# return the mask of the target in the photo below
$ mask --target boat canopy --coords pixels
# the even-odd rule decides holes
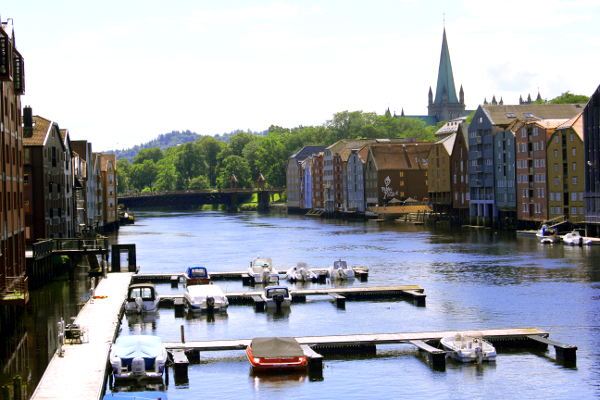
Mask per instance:
[[[156,299],[156,291],[154,285],[146,283],[144,284],[133,284],[129,286],[128,293],[128,299],[133,300],[139,297],[146,301],[152,301]]]
[[[339,260],[334,262],[334,269],[347,269],[347,262],[342,260]]]
[[[269,286],[265,288],[265,294],[267,298],[271,298],[274,296],[279,294],[285,296],[283,297],[287,297],[289,293],[288,288],[285,286]]]
[[[121,358],[130,358],[143,357],[147,358],[156,357],[163,351],[163,345],[161,340],[159,337],[150,335],[132,335],[128,336],[119,336],[112,348],[113,353]]]
[[[187,268],[187,272],[186,273],[188,277],[195,278],[207,278],[208,276],[208,272],[206,267],[200,266],[192,266]]]
[[[259,337],[253,339],[250,345],[252,353],[255,357],[274,358],[278,358],[297,357],[304,356],[304,352],[298,343],[295,338],[287,337]]]

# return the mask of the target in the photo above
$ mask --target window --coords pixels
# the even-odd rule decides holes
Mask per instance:
[[[572,178],[572,184],[575,184],[573,185],[577,184],[577,177],[575,176],[573,177]]]
[[[572,192],[571,195],[571,201],[576,201],[577,199],[577,194],[576,192]]]
[[[577,167],[575,162],[573,162],[572,165],[572,171],[576,171]]]
[[[572,142],[574,141],[574,133],[570,133],[569,137],[569,141]]]
[[[576,156],[576,148],[573,147],[572,150],[572,155],[575,156]]]

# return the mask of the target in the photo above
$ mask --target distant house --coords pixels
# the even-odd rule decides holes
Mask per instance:
[[[74,192],[74,182],[73,159],[73,153],[69,131],[66,129],[61,129],[60,134],[63,141],[65,152],[64,168],[65,178],[65,197],[66,203],[65,207],[66,213],[66,236],[70,238],[75,237],[76,229],[76,208]]]
[[[559,126],[549,138],[547,146],[548,194],[548,203],[549,219],[565,218],[572,222],[583,222],[585,218],[584,197],[585,186],[584,181],[584,165],[583,118],[581,113]]]
[[[594,92],[585,108],[583,115],[585,155],[585,202],[586,224],[587,231],[589,235],[600,236],[600,85]]]
[[[102,211],[104,231],[108,231],[118,229],[117,198],[117,180],[116,157],[114,154],[102,153],[100,155],[100,163],[101,179],[103,190],[103,213]]]
[[[286,172],[286,182],[287,200],[288,208],[295,209],[303,209],[303,200],[300,196],[306,191],[303,187],[302,181],[305,180],[304,173],[308,173],[302,166],[303,161],[314,153],[317,153],[324,150],[324,146],[306,146],[289,157]]]
[[[500,126],[495,126],[492,131],[493,135],[494,163],[494,203],[498,214],[497,225],[506,228],[516,226],[517,221],[516,210],[517,212],[516,193],[516,156],[515,133],[522,125],[522,121],[517,120],[506,127]]]
[[[309,169],[311,177],[312,189],[312,208],[322,210],[324,210],[325,205],[324,198],[324,184],[323,179],[324,155],[323,150],[309,157]]]
[[[365,172],[365,192],[367,206],[384,205],[405,200],[410,197],[417,200],[422,201],[426,199],[428,194],[427,179],[428,156],[432,146],[432,143],[408,143],[406,144],[374,144],[369,147]]]
[[[517,119],[525,120],[532,119],[566,119],[571,118],[583,110],[581,105],[565,104],[524,104],[522,105],[480,105],[474,115],[468,130],[469,166],[470,214],[471,223],[479,225],[496,226],[499,220],[499,210],[496,201],[496,184],[495,173],[497,157],[494,146],[494,135],[499,131],[504,131]],[[506,137],[505,144],[510,141],[510,137]]]

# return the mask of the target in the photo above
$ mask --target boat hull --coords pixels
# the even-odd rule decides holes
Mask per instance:
[[[246,355],[251,366],[254,372],[267,372],[271,373],[282,372],[287,372],[302,371],[306,370],[308,363],[307,357],[274,358],[255,358],[252,353],[252,349],[248,346],[246,349]]]
[[[457,361],[467,363],[483,361],[488,362],[495,362],[497,354],[495,348],[489,343],[481,339],[472,339],[468,338],[463,340],[455,340],[452,338],[443,338],[440,342],[446,351],[448,351],[449,356]]]

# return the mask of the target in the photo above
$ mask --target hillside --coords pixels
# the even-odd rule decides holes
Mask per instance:
[[[118,160],[124,158],[132,161],[136,154],[141,150],[147,148],[152,148],[157,147],[163,150],[167,148],[190,142],[197,140],[200,136],[199,134],[187,130],[182,132],[178,131],[174,131],[160,135],[155,139],[143,144],[134,146],[133,148],[111,151],[109,152],[116,154]]]

